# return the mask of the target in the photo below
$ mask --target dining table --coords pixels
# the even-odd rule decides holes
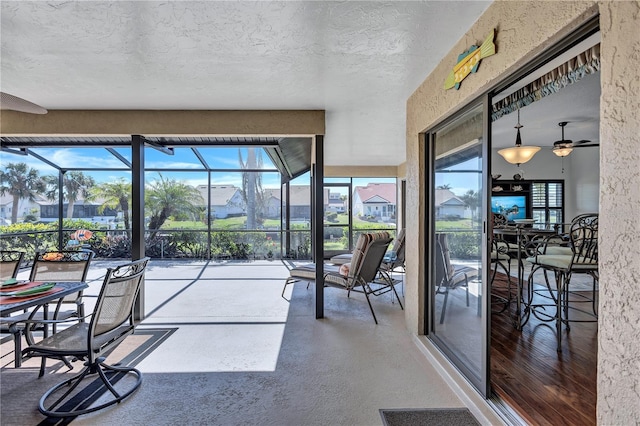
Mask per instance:
[[[55,282],[53,287],[49,290],[41,293],[23,296],[17,295],[15,293],[37,287],[46,283],[43,282],[37,282],[25,281],[10,287],[4,286],[0,291],[0,316],[6,316],[12,313],[17,312],[36,307],[44,306],[44,318],[47,319],[47,313],[46,306],[50,303],[70,294],[78,292],[88,287],[87,282]]]
[[[549,226],[548,224],[534,223],[515,223],[500,227],[493,227],[493,234],[503,238],[508,237],[514,240],[513,245],[509,243],[510,251],[510,255],[514,255],[517,260],[518,273],[517,282],[516,310],[513,319],[514,327],[520,331],[529,319],[528,310],[529,302],[523,298],[524,288],[524,259],[529,256],[535,254],[538,246],[551,236],[558,235],[558,228]],[[526,311],[523,314],[523,305]]]

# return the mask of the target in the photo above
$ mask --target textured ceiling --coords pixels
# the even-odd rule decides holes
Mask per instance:
[[[405,101],[491,2],[478,1],[375,1],[355,2],[322,1],[252,2],[243,1],[177,2],[129,1],[97,2],[17,2],[2,0],[1,5],[1,90],[51,109],[326,109],[325,163],[329,165],[396,165],[405,161]]]

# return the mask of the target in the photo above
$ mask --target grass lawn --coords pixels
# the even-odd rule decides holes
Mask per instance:
[[[242,216],[240,217],[233,217],[221,219],[214,219],[212,225],[212,229],[228,229],[230,230],[245,229],[246,225],[246,216]],[[198,230],[203,229],[207,229],[207,224],[199,221],[176,221],[168,218],[163,225],[161,229],[193,229]],[[268,229],[279,229],[280,225],[280,219],[266,219],[263,223],[263,228]]]
[[[437,230],[458,229],[472,229],[472,224],[471,219],[464,219],[456,221],[436,221],[435,226]]]

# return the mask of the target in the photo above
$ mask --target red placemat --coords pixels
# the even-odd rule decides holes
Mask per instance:
[[[63,287],[58,287],[56,286],[46,292],[37,294],[20,297],[4,296],[0,297],[0,305],[11,304],[17,303],[25,301],[34,299],[45,296],[58,292],[64,289]],[[20,287],[18,291],[25,290],[32,287],[42,284],[43,283],[27,283],[31,285],[27,286],[18,286]]]
[[[24,282],[24,283],[16,285],[4,287],[0,288],[0,291],[4,292],[15,291],[21,291],[26,290],[30,288],[38,286],[43,284],[45,282]]]

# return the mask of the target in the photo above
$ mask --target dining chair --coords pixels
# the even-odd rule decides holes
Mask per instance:
[[[8,279],[12,278],[16,278],[20,267],[24,257],[24,252],[18,251],[0,251],[0,281],[4,282]]]
[[[120,402],[138,389],[142,382],[142,375],[138,369],[117,364],[111,365],[106,363],[106,356],[128,336],[134,333],[136,325],[134,315],[135,303],[149,258],[144,258],[139,260],[108,269],[106,274],[93,312],[89,322],[78,322],[59,332],[27,347],[22,353],[27,357],[57,358],[72,357],[84,361],[84,368],[76,375],[52,387],[40,398],[38,409],[44,415],[57,418],[78,416],[99,410]],[[103,391],[94,404],[85,402],[89,393],[95,395]],[[130,374],[135,380],[132,385],[123,378]],[[85,379],[89,379],[84,387],[80,386]],[[40,377],[45,372],[41,366]],[[53,320],[49,322],[65,322]]]
[[[85,281],[90,265],[95,253],[89,250],[77,251],[62,251],[40,252],[36,254],[30,275],[30,281]],[[66,319],[75,316],[82,319],[85,315],[84,310],[84,304],[82,299],[83,293],[79,292],[65,297],[59,300],[56,306],[53,317],[55,319]],[[75,305],[72,309],[65,311],[59,311],[65,305]]]
[[[535,304],[531,311],[537,317],[542,320],[551,320],[556,322],[557,351],[562,352],[561,339],[562,323],[569,331],[571,322],[592,322],[597,320],[597,284],[599,280],[598,267],[598,213],[580,215],[573,219],[568,233],[569,243],[568,247],[557,243],[540,246],[537,253],[526,260],[533,264],[529,277],[529,288],[533,288],[534,273],[543,270],[549,298],[553,300],[555,307],[555,315],[544,314],[544,310],[536,309]],[[570,287],[572,276],[578,274],[587,274],[593,278],[592,297],[580,296],[581,301],[571,297]],[[593,316],[596,320],[585,320],[569,318],[569,309]],[[586,302],[592,304],[592,312],[588,312],[575,306],[575,303]],[[551,272],[555,278],[555,289],[548,278],[547,272]],[[544,303],[540,307],[544,308]]]
[[[0,332],[13,334],[14,344],[14,365],[17,369],[22,363],[21,351],[23,334],[31,333],[37,329],[43,331],[47,336],[48,328],[41,321],[47,318],[62,320],[75,317],[82,321],[85,315],[84,310],[83,293],[79,292],[59,299],[52,315],[48,316],[48,307],[46,306],[33,312],[25,312],[12,316],[0,318]],[[38,252],[35,256],[29,279],[31,281],[55,281],[59,282],[72,281],[85,281],[91,261],[94,255],[93,251],[52,251],[48,252]],[[72,305],[73,309],[61,311],[62,305]],[[27,330],[24,320],[31,320],[30,325]],[[57,325],[54,323],[52,330],[55,334]],[[69,365],[66,360],[62,360]]]

